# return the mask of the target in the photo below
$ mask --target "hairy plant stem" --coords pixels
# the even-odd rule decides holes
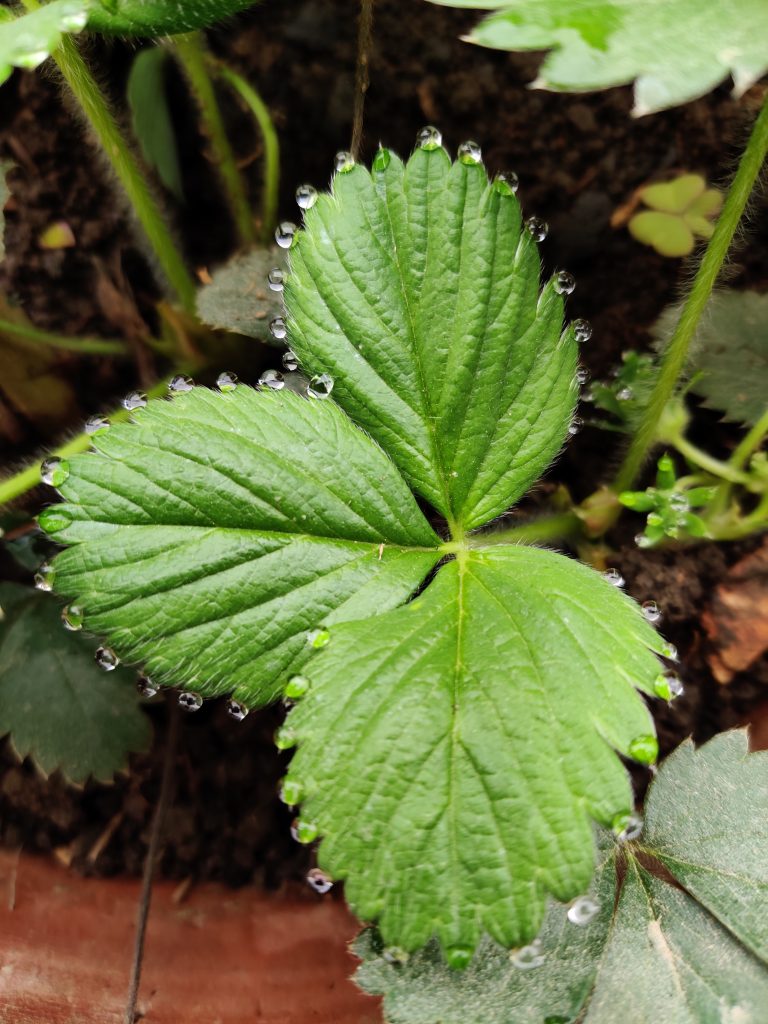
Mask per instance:
[[[41,483],[40,472],[40,461],[38,460],[10,478],[0,482],[0,506],[12,501],[26,493]],[[87,451],[92,441],[91,434],[81,433],[65,444],[53,449],[50,455],[66,458]],[[128,420],[132,414],[127,410],[120,408],[107,415],[110,422],[115,423]],[[164,380],[146,392],[149,398],[159,397],[167,392],[168,381]]]
[[[261,236],[265,245],[271,241],[276,224],[280,167],[279,141],[269,110],[253,87],[240,75],[228,67],[217,63],[215,67],[217,75],[237,93],[249,109],[257,123],[261,133],[264,145],[264,180],[262,194],[262,213]]]
[[[690,344],[701,316],[716,282],[768,152],[768,95],[755,122],[746,148],[743,153],[724,205],[693,282],[676,327],[663,356],[658,377],[636,433],[613,485],[615,491],[620,492],[631,488],[656,439],[657,428],[665,408],[674,391],[684,367]]]
[[[172,49],[182,68],[190,89],[196,101],[204,131],[210,142],[212,156],[224,187],[224,193],[237,229],[240,241],[244,245],[252,245],[256,239],[255,227],[243,180],[227,136],[220,108],[216,98],[213,82],[208,71],[209,64],[204,37],[201,32],[173,36]]]
[[[732,453],[727,464],[733,469],[741,471],[751,456],[758,449],[768,433],[768,409],[741,440]],[[732,490],[732,483],[725,479],[718,487],[708,509],[709,515],[714,518],[722,514],[726,509],[730,501]]]
[[[712,475],[731,482],[745,484],[750,482],[747,474],[736,468],[729,462],[725,462],[712,456],[681,436],[673,442],[675,448],[689,461]]]
[[[130,150],[98,85],[82,57],[73,38],[65,35],[52,57],[118,178],[141,225],[161,269],[182,306],[190,312],[194,311],[196,287],[135,158]],[[40,9],[39,0],[21,0],[28,11]]]
[[[126,341],[83,337],[67,337],[26,324],[0,319],[0,334],[6,334],[28,348],[37,349],[41,346],[87,354],[126,356],[130,353]]]
[[[141,894],[137,919],[135,943],[129,990],[124,1019],[125,1024],[135,1024],[137,1002],[142,970],[146,931],[151,903],[152,885],[161,844],[164,821],[171,798],[173,771],[178,743],[179,721],[179,706],[169,695],[166,702],[168,710],[168,727],[159,795],[152,821],[149,843],[143,870]]]

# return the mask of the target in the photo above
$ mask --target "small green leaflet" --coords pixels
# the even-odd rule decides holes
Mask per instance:
[[[570,913],[585,924],[573,924],[562,905],[551,902],[535,948],[510,955],[486,938],[469,968],[459,975],[445,967],[434,944],[400,964],[394,964],[373,929],[358,939],[356,952],[364,959],[355,979],[368,992],[385,995],[385,1013],[390,1024],[539,1024],[543,1021],[612,1024],[619,1018],[628,1024],[662,1021],[666,1024],[756,1024],[763,1020],[768,999],[768,873],[764,853],[768,830],[768,753],[749,754],[744,732],[722,734],[696,751],[688,741],[665,761],[649,791],[645,832],[640,841],[613,848],[609,837],[601,841],[602,859],[589,894],[590,904],[574,904]],[[664,880],[659,863],[685,888],[680,889]],[[616,906],[617,864],[622,881]]]
[[[649,209],[638,212],[629,220],[628,229],[638,241],[652,246],[659,254],[670,257],[686,256],[693,251],[696,237],[709,239],[714,231],[713,219],[720,211],[724,198],[718,190],[707,188],[705,179],[697,174],[684,174],[671,181],[649,185],[639,191],[638,197]]]
[[[722,290],[713,294],[697,329],[687,367],[692,379],[692,390],[703,398],[706,406],[723,412],[728,420],[753,425],[763,416],[768,408],[768,294]],[[670,337],[679,317],[680,306],[667,307],[654,328],[654,334],[662,347]]]
[[[741,95],[768,70],[768,4],[761,0],[605,0],[431,0],[447,6],[494,11],[468,36],[469,41],[493,48],[518,51],[552,50],[542,65],[534,86],[559,91],[592,91],[635,81],[635,116],[640,116],[693,100],[711,90],[730,75],[733,79],[735,95]]]
[[[155,170],[164,186],[180,201],[184,200],[182,179],[175,130],[168,104],[165,81],[165,66],[169,56],[169,51],[158,45],[141,50],[132,63],[127,85],[126,96],[131,113],[133,130],[140,145],[145,161]]]
[[[88,19],[88,29],[106,34],[153,37],[176,34],[203,28],[253,6],[253,0],[94,0]]]
[[[562,327],[563,299],[570,278],[561,274],[539,294],[539,260],[508,179],[489,183],[474,147],[454,164],[432,144],[403,163],[382,149],[371,174],[344,159],[330,197],[318,198],[292,248],[285,294],[289,342],[307,374],[333,373],[332,394],[273,377],[257,390],[224,380],[219,394],[198,387],[136,410],[133,421],[94,435],[95,452],[58,465],[53,476],[66,501],[41,513],[40,526],[69,547],[55,559],[55,589],[84,607],[86,629],[105,636],[121,659],[143,663],[153,680],[211,697],[230,693],[245,708],[261,706],[289,689],[297,703],[277,739],[281,748],[299,745],[282,793],[287,803],[304,803],[299,834],[308,841],[322,835],[319,862],[347,883],[347,894],[360,916],[378,918],[389,943],[414,949],[435,934],[453,965],[465,964],[485,930],[510,945],[537,933],[548,893],[566,900],[587,889],[595,861],[591,819],[607,824],[632,810],[631,787],[616,751],[647,764],[658,752],[651,718],[636,689],[653,694],[662,642],[633,602],[591,569],[549,551],[485,544],[479,535],[468,536],[514,502],[563,444],[575,402],[576,329]],[[446,516],[430,512],[440,532],[431,527],[411,488]]]
[[[14,68],[33,69],[42,63],[58,46],[64,33],[77,33],[85,27],[91,0],[54,0],[42,8],[16,17],[0,17],[0,84],[8,79]]]
[[[141,709],[132,673],[120,669],[107,675],[94,664],[95,644],[62,628],[61,608],[52,597],[12,583],[0,586],[0,715],[0,736],[10,733],[13,746],[20,757],[30,756],[46,775],[59,768],[70,781],[83,784],[89,777],[109,782],[115,773],[127,767],[127,754],[148,749],[151,733],[149,721]]]

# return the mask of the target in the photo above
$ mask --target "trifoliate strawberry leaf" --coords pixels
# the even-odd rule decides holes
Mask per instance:
[[[346,898],[362,919],[378,919],[386,940],[413,951],[436,933],[449,957],[458,958],[474,949],[483,929],[507,947],[532,939],[540,927],[548,892],[565,899],[587,889],[595,865],[590,817],[608,824],[632,806],[629,779],[612,749],[642,760],[646,743],[655,755],[651,716],[634,691],[635,685],[652,694],[659,663],[648,649],[659,641],[635,604],[591,570],[551,552],[524,546],[474,551],[444,566],[424,593],[405,607],[376,619],[334,628],[328,648],[306,668],[309,692],[290,714],[286,726],[299,745],[289,771],[289,784],[302,792],[302,816],[323,834],[319,864],[334,877],[347,878]]]
[[[370,172],[349,162],[333,179],[332,195],[324,194],[305,215],[305,227],[290,252],[291,272],[286,284],[289,344],[309,373],[329,372],[335,381],[334,399],[387,450],[413,488],[460,529],[473,529],[503,512],[540,476],[563,444],[577,397],[575,378],[577,347],[572,328],[562,333],[563,293],[573,289],[571,275],[556,276],[539,295],[539,255],[532,235],[521,224],[520,206],[508,181],[501,177],[489,185],[477,145],[468,142],[454,164],[432,135],[405,165],[389,150],[380,150]]]
[[[57,48],[64,33],[77,33],[85,27],[91,0],[54,0],[39,9],[14,17],[0,17],[0,84],[8,79],[14,68],[33,69],[39,65]]]
[[[115,35],[155,37],[191,31],[211,25],[253,6],[254,0],[93,0],[88,19],[89,30]]]
[[[14,584],[0,585],[0,736],[10,733],[12,745],[20,757],[30,756],[46,775],[57,769],[73,782],[81,783],[92,777],[105,782],[127,766],[127,754],[147,749],[150,738],[150,723],[141,709],[132,674],[123,670],[106,674],[94,662],[95,643],[64,629],[61,606],[51,597]]]
[[[695,0],[431,0],[447,6],[494,11],[467,38],[472,42],[499,49],[521,51],[553,49],[541,67],[535,86],[558,91],[592,91],[635,81],[635,116],[640,116],[701,97],[731,74],[736,95],[741,95],[768,70],[768,58],[763,41],[768,37],[768,6],[761,0],[710,0],[703,4]]]
[[[284,254],[275,246],[271,249],[257,248],[238,254],[226,263],[214,270],[210,282],[202,287],[197,293],[197,314],[202,322],[213,328],[226,330],[271,344],[283,344],[270,332],[270,323],[284,312],[279,291],[270,287],[269,279],[279,283],[285,265]]]
[[[714,228],[712,218],[718,213],[722,205],[722,194],[715,189],[708,189],[704,178],[696,174],[685,174],[671,181],[650,185],[640,190],[636,195],[649,208],[634,215],[629,222],[628,229],[637,240],[654,248],[662,255],[672,257],[688,255],[694,249],[695,237],[710,238]]]
[[[310,634],[317,628],[391,607],[405,600],[440,557],[437,539],[387,457],[330,402],[310,402],[288,392],[239,387],[220,396],[201,388],[175,395],[172,402],[156,401],[136,413],[136,425],[115,425],[93,439],[97,452],[73,458],[60,488],[68,503],[49,507],[39,521],[58,540],[73,545],[55,560],[56,588],[84,608],[86,629],[109,637],[119,656],[144,663],[154,681],[182,686],[208,697],[230,692],[248,708],[275,699],[290,672],[297,671],[312,651]]]
[[[691,389],[702,397],[706,406],[723,412],[726,419],[747,424],[754,424],[764,415],[768,406],[768,294],[722,290],[713,294],[696,330],[687,369],[692,378]],[[662,348],[669,340],[679,317],[680,306],[669,306],[654,327],[654,335]]]
[[[42,512],[40,525],[70,547],[55,559],[55,588],[82,606],[86,627],[106,637],[119,657],[144,662],[153,680],[193,690],[185,704],[233,691],[238,712],[283,694],[299,702],[277,740],[280,747],[300,746],[282,793],[287,803],[308,801],[295,833],[305,842],[322,833],[321,862],[348,880],[348,893],[362,915],[380,916],[387,940],[410,949],[436,934],[454,965],[465,963],[484,929],[508,944],[536,932],[548,892],[567,899],[587,888],[594,864],[591,818],[607,823],[631,810],[631,788],[616,751],[649,763],[658,752],[651,719],[635,688],[652,693],[661,641],[636,605],[593,571],[549,551],[484,544],[464,533],[507,508],[558,449],[573,411],[576,327],[562,333],[562,298],[573,282],[562,272],[539,296],[536,242],[522,231],[511,179],[488,183],[474,146],[466,145],[454,167],[428,130],[429,143],[404,166],[392,153],[379,152],[372,177],[343,158],[333,197],[319,198],[292,249],[284,319],[311,381],[300,396],[273,372],[256,392],[222,374],[219,395],[180,381],[180,394],[136,411],[135,422],[95,434],[96,453],[45,465],[45,476],[67,500]],[[442,543],[418,506],[408,482],[449,517],[450,539]],[[281,224],[279,240],[290,243],[296,229]]]
[[[385,995],[385,1015],[390,1024],[539,1024],[543,1021],[613,1024],[619,1015],[629,1024],[658,1020],[670,1024],[758,1022],[768,1004],[768,875],[763,854],[768,816],[768,754],[748,754],[745,734],[737,732],[720,735],[697,751],[687,742],[662,765],[648,796],[644,838],[613,849],[603,840],[603,859],[590,892],[567,908],[551,901],[536,945],[510,953],[486,939],[468,969],[460,974],[446,968],[435,943],[407,959],[383,945],[377,933],[370,929],[357,941],[356,952],[364,959],[355,980],[368,992]]]

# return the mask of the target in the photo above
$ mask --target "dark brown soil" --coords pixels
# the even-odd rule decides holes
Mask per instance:
[[[419,126],[438,124],[450,149],[470,136],[481,143],[489,170],[513,169],[520,175],[524,208],[547,219],[552,230],[542,249],[547,269],[568,267],[579,281],[568,311],[591,320],[596,331],[583,356],[594,377],[605,375],[628,347],[647,348],[649,327],[690,278],[690,266],[660,257],[609,225],[610,216],[643,182],[682,170],[698,170],[714,183],[723,182],[732,170],[759,98],[753,94],[736,103],[724,86],[699,102],[637,121],[630,118],[630,89],[585,96],[561,96],[527,90],[537,65],[536,56],[511,56],[469,46],[459,40],[477,14],[453,11],[415,0],[378,0],[363,153],[368,158],[379,140],[406,154]],[[39,75],[18,75],[1,93],[0,156],[15,161],[1,289],[16,297],[35,324],[64,332],[121,335],[127,323],[97,287],[104,273],[151,328],[157,289],[104,174],[71,119],[61,110],[57,86]],[[175,877],[215,877],[238,885],[254,878],[269,885],[304,872],[310,855],[290,841],[288,815],[275,797],[283,766],[270,740],[280,711],[266,711],[237,726],[215,705],[185,718],[162,870]],[[294,217],[293,190],[300,182],[327,183],[334,153],[348,145],[352,115],[356,3],[351,0],[269,0],[231,27],[215,31],[211,44],[253,81],[274,113],[282,145],[282,215]],[[768,667],[764,661],[723,688],[714,681],[707,665],[700,616],[721,576],[755,542],[639,552],[631,541],[638,524],[628,521],[615,535],[613,563],[621,569],[635,598],[656,599],[665,611],[664,633],[679,647],[687,694],[670,709],[654,704],[665,751],[692,732],[699,740],[739,722],[766,693]],[[81,791],[38,779],[30,765],[18,766],[7,745],[0,753],[0,834],[5,845],[59,850],[82,869],[102,873],[139,872],[158,783],[165,714],[155,708],[158,740],[151,756],[134,759],[131,775],[111,787],[88,785]],[[193,266],[211,266],[229,251],[233,240],[181,86],[174,78],[171,91],[179,120],[188,206],[176,218]],[[621,452],[615,436],[588,429],[576,438],[550,475],[582,499],[609,475]],[[82,410],[92,411],[135,384],[133,365],[64,356],[59,368],[76,382]],[[768,287],[768,222],[764,199],[757,202],[747,238],[727,269],[731,287]],[[248,169],[254,198],[258,197],[260,143],[237,105],[226,104],[238,150]],[[90,55],[118,98],[122,92],[131,50],[120,44],[94,43]],[[36,245],[40,229],[60,218],[72,225],[77,247],[50,254]],[[715,452],[728,450],[735,436],[709,415],[700,418],[698,440]],[[44,438],[32,422],[15,457],[34,451]],[[96,859],[87,856],[109,825],[115,829]]]

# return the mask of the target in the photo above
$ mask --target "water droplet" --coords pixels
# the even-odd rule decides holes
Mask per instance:
[[[199,693],[188,691],[184,691],[178,694],[178,705],[184,710],[191,713],[199,710],[203,705],[203,698]]]
[[[442,145],[442,134],[436,127],[429,125],[419,129],[416,138],[416,144],[418,148],[430,151],[437,149]]]
[[[355,160],[352,154],[347,151],[340,151],[335,155],[334,162],[334,168],[337,173],[349,173],[355,166]]]
[[[61,486],[70,475],[69,463],[67,461],[57,457],[52,457],[43,461],[40,468],[40,473],[42,481],[47,484],[56,487]]]
[[[632,812],[621,812],[615,816],[612,822],[612,829],[616,836],[619,842],[628,842],[636,839],[641,835],[644,825],[643,819],[639,814]]]
[[[574,416],[571,420],[568,430],[569,435],[574,436],[579,433],[583,426],[584,422],[582,418],[578,416]]]
[[[300,803],[302,799],[304,790],[300,782],[288,779],[284,779],[280,789],[280,798],[282,802],[289,806],[294,806]]]
[[[318,649],[325,647],[329,642],[331,638],[328,630],[323,628],[318,628],[307,632],[307,644],[313,648]]]
[[[45,561],[38,569],[34,576],[34,584],[37,589],[46,592],[52,592],[56,574],[52,565]]]
[[[516,194],[519,188],[519,179],[517,174],[512,171],[508,171],[499,174],[495,180],[497,184],[497,190],[510,194]]]
[[[482,153],[481,148],[478,143],[470,140],[460,144],[457,155],[460,162],[466,165],[479,165],[482,161]]]
[[[136,688],[139,695],[145,698],[150,698],[156,695],[158,691],[158,688],[148,676],[141,674],[136,681]]]
[[[266,370],[261,376],[258,381],[259,386],[270,388],[272,390],[281,390],[285,385],[285,381],[282,374],[275,370]]]
[[[111,648],[107,647],[98,647],[95,653],[95,661],[104,671],[112,671],[118,667],[119,663],[119,658]]]
[[[109,419],[103,415],[98,414],[88,418],[85,423],[84,428],[86,434],[91,435],[102,433],[109,429],[110,425]]]
[[[589,341],[593,333],[591,324],[586,319],[575,319],[572,324],[575,340],[580,344]]]
[[[543,241],[547,236],[549,228],[547,223],[543,219],[533,216],[526,221],[526,227],[531,236],[538,242]]]
[[[301,699],[308,691],[311,685],[309,679],[304,676],[298,675],[291,677],[285,687],[284,693],[285,697],[291,700]]]
[[[305,845],[311,844],[318,838],[319,830],[316,824],[296,818],[291,825],[291,833],[292,837],[295,841]]]
[[[661,655],[670,661],[677,662],[679,657],[677,648],[674,644],[667,642],[663,642],[661,649]]]
[[[617,568],[611,568],[603,573],[603,578],[614,586],[621,589],[625,584],[625,580]]]
[[[457,946],[445,949],[445,958],[449,967],[454,970],[465,970],[468,966],[472,959],[474,951],[468,947]]]
[[[129,411],[133,411],[145,407],[147,404],[147,397],[143,392],[136,390],[138,391],[133,391],[124,397],[122,404],[125,409]]]
[[[590,375],[588,370],[584,367],[579,367],[577,370],[575,375],[576,381],[579,385],[583,385],[587,383],[589,379]]]
[[[233,698],[229,698],[225,705],[227,713],[235,720],[239,722],[244,720],[247,716],[249,712],[247,708],[244,705]]]
[[[71,518],[69,514],[61,510],[61,506],[57,505],[53,505],[39,512],[37,519],[39,527],[45,532],[50,534],[58,532],[68,527],[71,523]]]
[[[567,918],[572,924],[583,927],[589,924],[597,914],[600,908],[599,903],[595,900],[588,896],[582,896],[572,902],[567,911]]]
[[[290,372],[293,372],[297,370],[299,365],[299,360],[295,353],[289,349],[282,355],[282,362],[284,369]]]
[[[306,211],[312,208],[318,200],[318,191],[310,184],[303,184],[298,187],[295,194],[296,202],[301,209]]]
[[[297,735],[294,729],[288,725],[284,725],[276,732],[274,739],[275,745],[280,751],[291,749],[297,744]]]
[[[318,894],[323,895],[330,891],[333,886],[333,882],[330,877],[318,868],[313,868],[308,873],[306,877],[307,882]]]
[[[289,249],[294,243],[298,230],[297,225],[292,222],[285,221],[278,224],[275,233],[275,240],[278,246],[284,249]]]
[[[84,621],[84,610],[81,605],[72,604],[65,607],[62,611],[62,621],[65,628],[70,631],[78,631],[82,629]]]
[[[634,392],[630,387],[626,387],[626,386],[619,389],[616,393],[616,398],[620,401],[627,401],[631,400],[634,396]]]
[[[382,956],[385,961],[394,965],[402,966],[406,964],[410,958],[410,954],[400,947],[394,946],[390,946],[383,950]]]
[[[330,395],[334,386],[334,382],[330,375],[324,373],[319,375],[312,377],[307,387],[307,395],[316,399],[327,399]]]
[[[642,764],[652,764],[657,760],[659,751],[657,738],[653,735],[648,734],[635,737],[630,743],[628,749],[628,756]]]
[[[513,966],[521,970],[528,970],[544,965],[546,957],[541,948],[539,940],[510,952],[510,960]]]
[[[662,618],[662,613],[655,601],[650,600],[643,603],[641,607],[644,618],[651,624],[656,624],[660,622]]]
[[[230,393],[236,390],[238,381],[237,377],[233,372],[225,371],[218,375],[216,385],[220,392],[225,393]]]
[[[284,272],[279,268],[273,268],[268,275],[268,285],[270,289],[276,292],[282,292],[284,288],[285,278]]]
[[[183,374],[178,374],[173,377],[169,383],[169,391],[173,393],[185,393],[193,390],[194,386],[194,381],[190,376]]]
[[[554,281],[554,287],[556,292],[561,295],[568,295],[572,294],[576,286],[575,278],[567,271],[559,271],[556,275]]]
[[[282,340],[286,337],[287,331],[285,320],[282,316],[278,316],[271,321],[269,326],[270,332],[275,339]]]
[[[387,169],[391,161],[391,151],[384,147],[380,147],[374,157],[372,166],[374,171],[381,173]]]
[[[640,533],[634,536],[634,541],[637,547],[645,549],[653,546],[653,540],[642,533]]]
[[[690,504],[687,495],[681,492],[676,492],[669,496],[669,505],[675,512],[683,513],[690,511]]]
[[[670,672],[658,674],[654,682],[654,692],[656,696],[667,701],[671,701],[683,694],[684,688],[680,679],[675,673]]]

